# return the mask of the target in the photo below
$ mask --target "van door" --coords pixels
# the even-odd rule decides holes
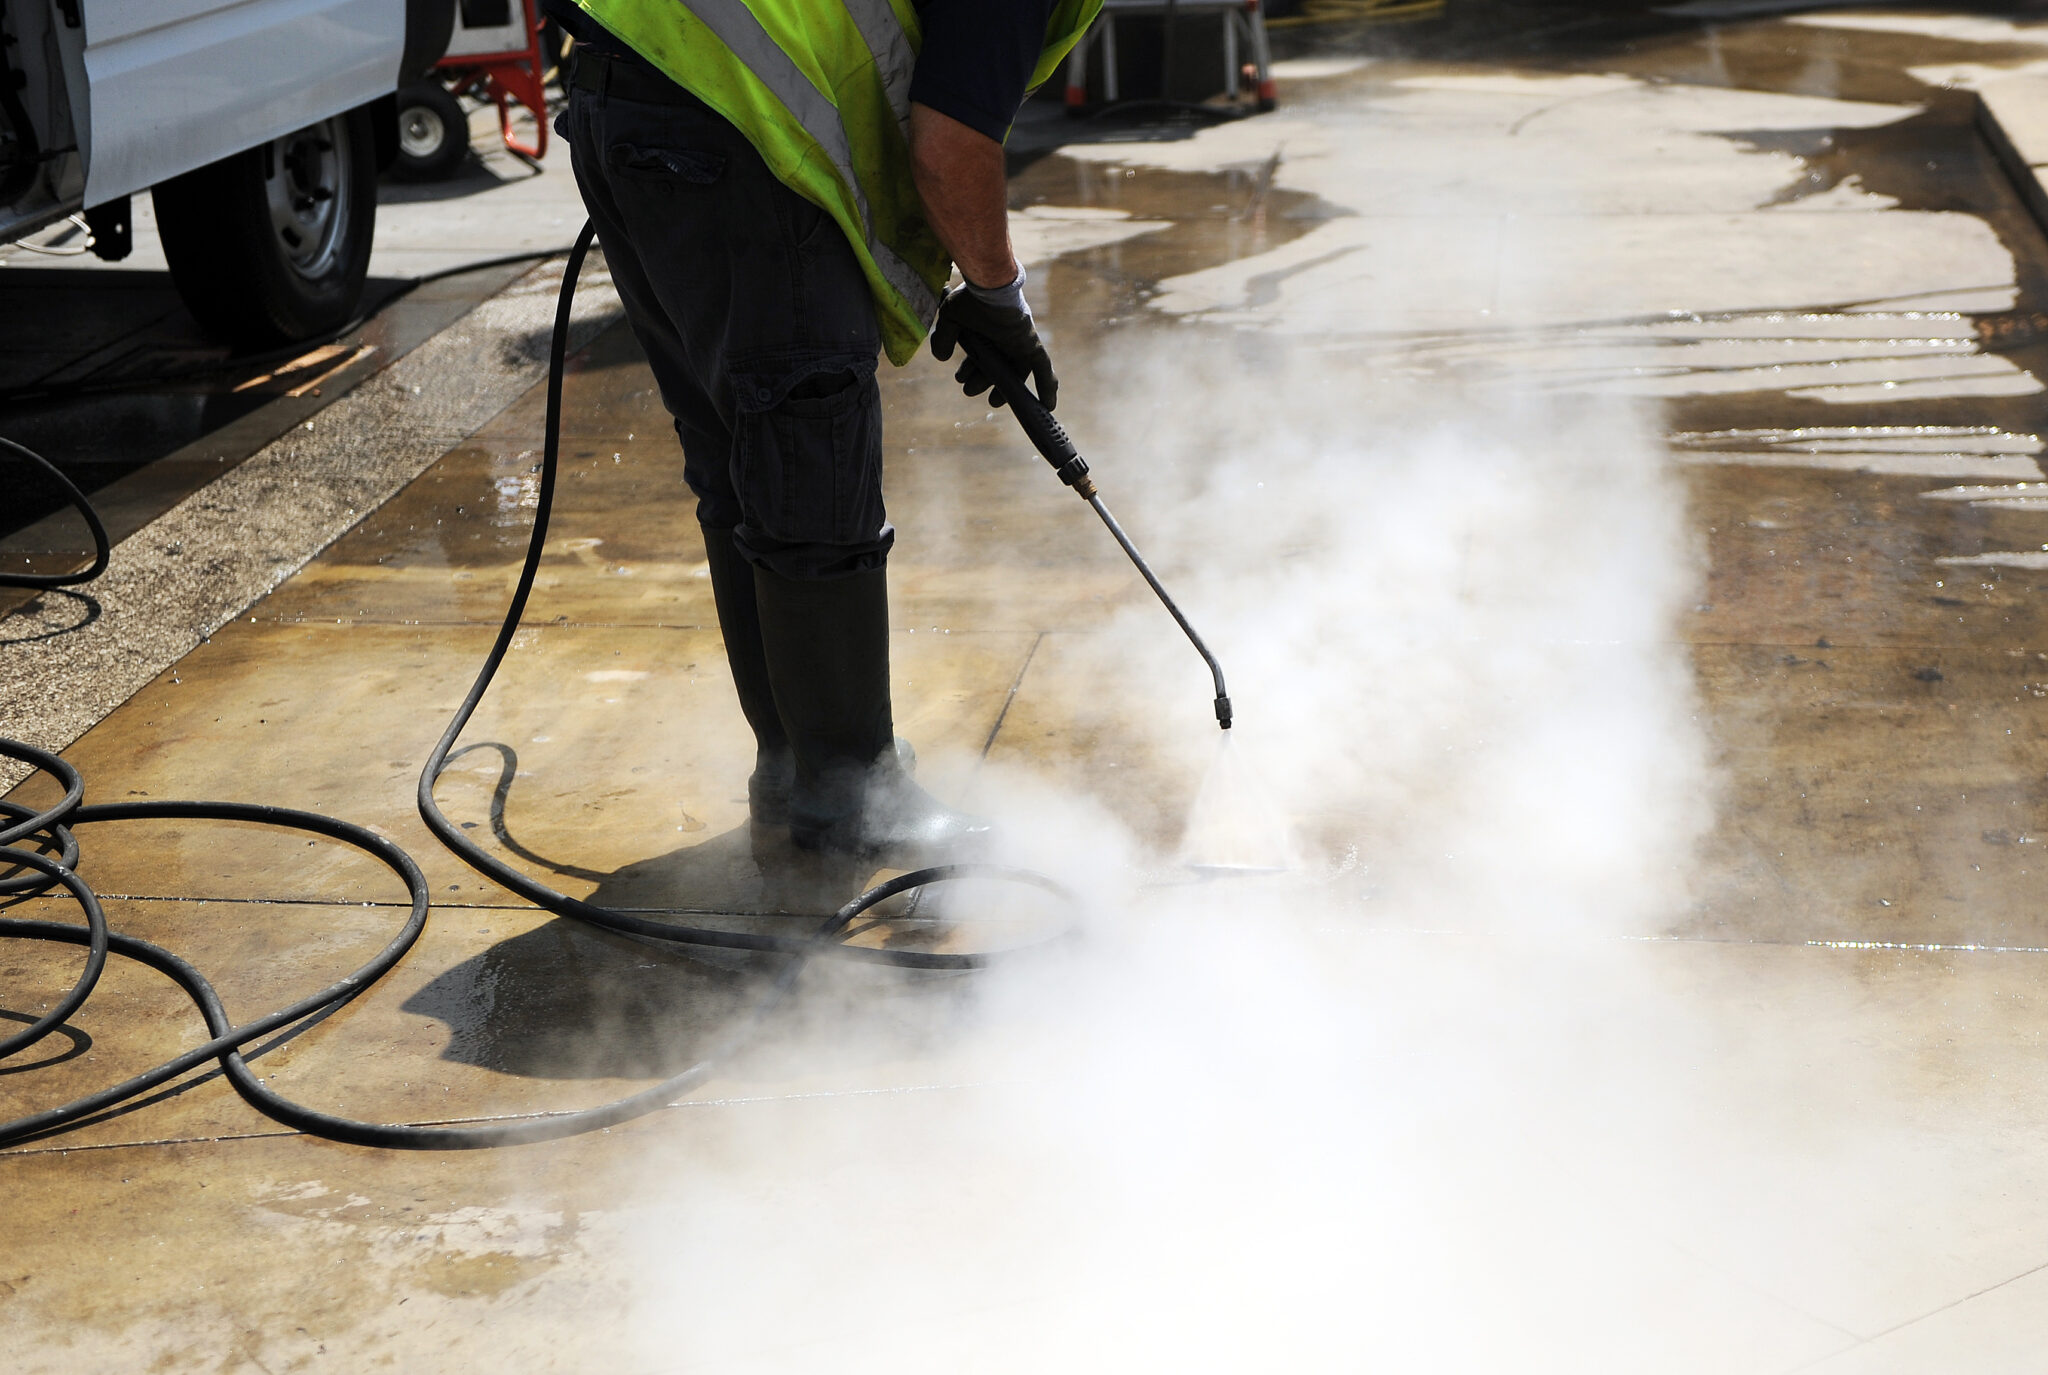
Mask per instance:
[[[396,86],[406,32],[406,0],[86,0],[83,8],[91,133],[84,204],[97,205],[276,138],[389,93]]]

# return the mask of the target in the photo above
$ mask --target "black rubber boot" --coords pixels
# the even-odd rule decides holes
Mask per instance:
[[[795,773],[794,756],[775,703],[761,634],[753,567],[735,547],[730,529],[702,527],[710,579],[728,662],[740,704],[757,742],[756,763],[747,787],[751,819],[758,826],[784,827],[789,824],[791,792]]]
[[[968,857],[989,838],[988,823],[947,809],[908,776],[895,751],[890,702],[886,573],[883,569],[827,580],[792,580],[755,568],[756,603],[775,701],[795,757],[795,784],[791,800],[790,838],[798,849],[876,860],[898,867],[916,867]]]

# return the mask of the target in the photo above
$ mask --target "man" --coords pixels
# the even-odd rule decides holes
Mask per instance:
[[[1058,384],[1034,327],[1008,237],[1002,142],[1028,88],[1048,76],[1100,9],[1100,0],[911,0],[907,0],[544,0],[579,43],[569,107],[559,123],[618,290],[681,438],[732,676],[758,748],[748,796],[755,828],[786,828],[797,848],[913,866],[957,854],[984,836],[986,824],[944,807],[910,779],[898,759],[890,706],[885,564],[894,536],[883,509],[877,351],[905,363],[930,329],[935,355],[948,359],[965,331],[998,349],[1050,407]],[[970,396],[989,389],[988,379],[964,356],[957,377]],[[955,262],[966,283],[940,295]]]

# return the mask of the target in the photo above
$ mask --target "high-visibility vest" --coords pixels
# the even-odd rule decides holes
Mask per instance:
[[[782,182],[832,215],[856,251],[871,285],[886,353],[899,366],[912,358],[928,329],[952,265],[928,223],[914,182],[907,136],[910,82],[923,35],[913,0],[575,0],[579,7],[739,129]],[[1099,12],[1103,0],[1056,0],[1031,83],[1035,88],[1053,73]]]

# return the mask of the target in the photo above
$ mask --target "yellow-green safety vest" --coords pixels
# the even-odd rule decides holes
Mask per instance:
[[[885,351],[898,366],[910,360],[928,330],[952,264],[928,224],[912,175],[907,130],[911,77],[923,35],[913,0],[575,0],[580,8],[742,131],[779,180],[833,216],[859,256],[874,295]],[[1051,75],[1100,12],[1102,0],[1056,0],[1031,84],[1035,88]]]

